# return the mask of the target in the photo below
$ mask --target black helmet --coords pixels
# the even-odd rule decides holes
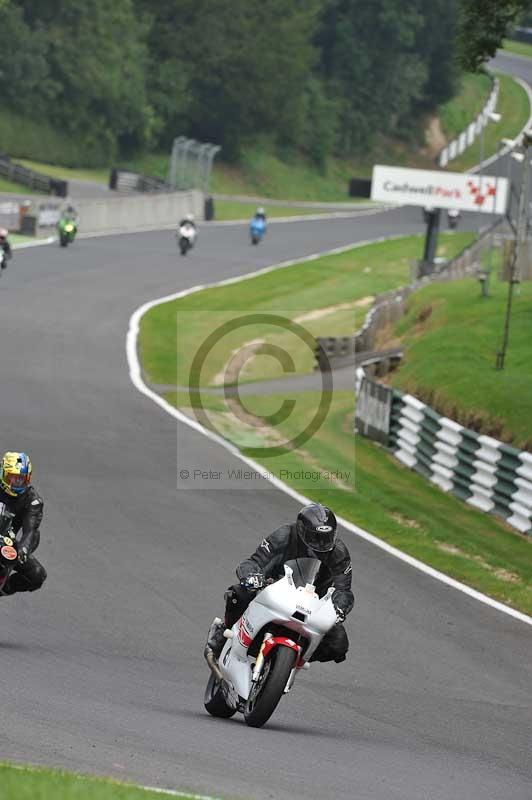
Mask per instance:
[[[337,537],[337,522],[334,514],[330,509],[319,504],[312,504],[302,508],[299,513],[297,519],[297,532],[300,538],[306,546],[316,552],[322,553],[331,551],[335,545]]]

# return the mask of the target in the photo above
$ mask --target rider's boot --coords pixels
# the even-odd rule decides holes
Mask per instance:
[[[215,616],[210,628],[205,649],[205,656],[207,655],[207,651],[210,650],[216,659],[218,659],[226,640],[224,635],[225,627],[225,623],[219,618]]]

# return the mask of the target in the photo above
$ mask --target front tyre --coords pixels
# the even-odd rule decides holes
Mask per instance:
[[[293,649],[280,645],[274,649],[264,666],[264,678],[250,695],[244,713],[246,723],[252,727],[261,727],[266,723],[277,706],[282,696],[291,672],[295,665],[297,655]]]
[[[66,247],[68,244],[68,239],[65,235],[61,234],[60,239],[60,246],[62,247]]]
[[[225,699],[221,685],[216,679],[214,675],[211,673],[205,692],[204,701],[205,708],[213,717],[230,718],[236,713],[236,709],[234,709],[228,705]]]

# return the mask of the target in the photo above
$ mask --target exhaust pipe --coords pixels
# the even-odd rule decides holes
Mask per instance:
[[[223,676],[220,670],[217,662],[214,656],[212,649],[207,645],[204,651],[204,656],[212,673],[219,682],[223,682]]]

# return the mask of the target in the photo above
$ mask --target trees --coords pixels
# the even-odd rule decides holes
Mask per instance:
[[[353,154],[368,146],[376,132],[407,136],[421,115],[451,97],[462,67],[477,68],[496,49],[511,19],[530,8],[531,0],[365,0],[153,0],[21,0],[0,0],[0,18],[4,47],[0,72],[4,101],[11,109],[42,118],[79,139],[84,160],[107,162],[117,153],[127,155],[148,145],[167,148],[174,136],[182,134],[222,144],[225,159],[237,159],[243,142],[265,136],[277,146],[296,146],[324,168],[329,154]]]
[[[41,47],[45,64],[42,73],[41,86],[50,88],[47,92],[46,116],[55,125],[80,138],[80,148],[100,154],[102,160],[111,159],[118,150],[131,151],[145,144],[149,138],[150,110],[146,95],[144,74],[147,51],[143,40],[145,31],[135,15],[132,0],[113,0],[112,5],[103,0],[92,0],[89,5],[83,0],[41,0],[38,4],[30,0],[21,0],[14,5],[20,18],[21,11],[28,42],[35,40]],[[26,82],[24,78],[17,82],[18,90],[25,99]],[[31,50],[24,51],[32,58]]]
[[[530,0],[461,0],[459,21],[458,52],[461,63],[466,70],[476,71],[487,58],[495,55],[497,49],[500,45],[509,25],[517,16],[520,12],[530,9]]]

